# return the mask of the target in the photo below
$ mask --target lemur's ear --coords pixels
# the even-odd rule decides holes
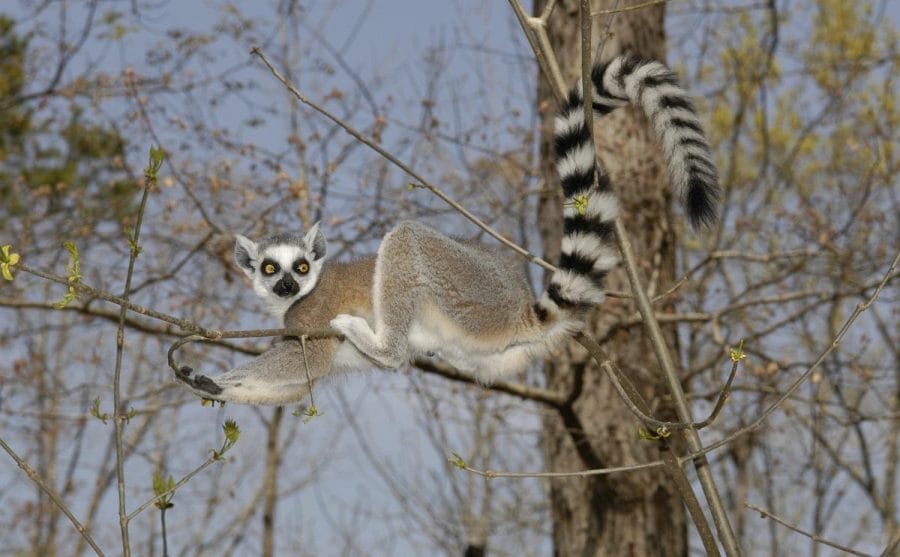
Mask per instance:
[[[305,235],[304,239],[307,249],[312,252],[313,260],[318,260],[323,258],[326,254],[327,241],[324,235],[320,230],[320,222],[316,222]]]
[[[252,278],[255,272],[254,263],[258,258],[258,251],[257,244],[251,240],[239,234],[235,234],[235,241],[234,256],[237,264],[246,274]]]

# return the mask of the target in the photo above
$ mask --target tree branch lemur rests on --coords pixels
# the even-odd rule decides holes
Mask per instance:
[[[595,183],[595,148],[584,119],[581,83],[570,94],[555,121],[556,164],[566,202],[560,260],[546,290],[536,299],[514,256],[496,248],[450,238],[424,224],[403,221],[384,236],[376,255],[346,263],[327,261],[326,239],[317,223],[305,235],[277,234],[256,243],[238,234],[235,249],[235,260],[253,281],[253,287],[288,328],[320,329],[330,325],[345,337],[306,339],[306,356],[298,339],[283,340],[249,363],[210,378],[185,367],[176,376],[201,398],[250,404],[281,404],[299,401],[308,394],[314,382],[339,372],[375,367],[397,368],[419,355],[430,354],[485,381],[519,371],[581,329],[591,308],[604,300],[604,278],[618,264],[613,225],[619,206],[604,175]],[[715,221],[720,194],[717,174],[706,139],[688,94],[679,86],[675,75],[662,63],[622,55],[608,63],[595,65],[591,75],[594,116],[601,116],[628,104],[642,107],[664,150],[672,182],[694,227]]]

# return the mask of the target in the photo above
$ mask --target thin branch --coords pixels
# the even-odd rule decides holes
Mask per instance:
[[[210,336],[199,334],[190,335],[179,339],[172,344],[167,353],[167,361],[169,366],[176,374],[180,373],[181,368],[175,360],[174,355],[179,348],[188,343],[197,342],[213,343],[226,338],[255,338],[284,336],[288,337],[325,338],[336,338],[343,339],[342,335],[334,329],[326,328],[318,329],[279,328],[281,329],[265,329],[222,331],[213,331]]]
[[[866,311],[877,299],[884,288],[895,275],[896,269],[900,260],[900,251],[895,256],[890,266],[870,297],[864,302],[858,304],[852,313],[846,320],[836,335],[811,366],[790,385],[781,395],[778,399],[769,406],[752,422],[730,434],[726,437],[706,447],[700,452],[695,451],[690,457],[697,456],[728,444],[736,438],[758,428],[767,419],[806,382],[832,352],[837,348],[852,325],[862,313]]]
[[[563,393],[522,384],[503,381],[495,381],[488,384],[483,384],[475,377],[460,371],[444,363],[425,359],[417,359],[412,363],[418,368],[426,372],[434,374],[450,380],[475,385],[480,385],[487,390],[499,392],[515,396],[523,399],[541,403],[553,408],[558,408],[564,405],[567,397]]]
[[[826,545],[852,555],[860,557],[876,557],[873,555],[861,552],[825,539],[815,534],[804,531],[797,526],[786,521],[766,510],[745,501],[744,506],[760,513],[762,518],[769,518],[793,531],[809,538],[815,542],[821,544]]]
[[[73,312],[90,317],[94,317],[117,324],[119,320],[119,312],[109,311],[93,307],[87,303],[79,304],[70,303],[62,308],[51,302],[40,302],[9,299],[0,297],[0,307],[6,307],[20,309],[37,309],[56,312]],[[126,320],[126,326],[133,330],[155,336],[184,337],[183,332],[176,331],[171,325],[161,326],[154,326],[147,322],[129,317]],[[207,342],[248,355],[258,355],[262,352],[259,348],[239,345],[211,337]]]
[[[546,23],[555,2],[551,1],[540,18],[529,16],[522,7],[518,0],[508,0],[511,7],[534,53],[540,69],[540,75],[548,79],[551,85],[551,90],[554,94],[558,102],[563,100],[566,89],[566,82],[562,75],[559,66],[549,59],[544,53],[552,51],[546,29]]]
[[[150,309],[140,305],[131,303],[129,300],[92,287],[80,281],[73,281],[68,278],[53,274],[30,266],[21,262],[16,265],[16,269],[65,286],[74,288],[79,294],[113,303],[130,311],[176,325],[181,329],[190,333],[200,334],[211,338],[215,337],[215,330],[207,329],[198,326],[188,319],[183,319],[168,315],[158,311]]]
[[[550,271],[555,271],[556,267],[507,239],[424,178],[407,165],[388,152],[372,140],[316,103],[309,99],[284,77],[272,64],[259,48],[253,47],[250,52],[260,58],[274,76],[300,101],[338,125],[353,137],[379,154],[418,182],[412,186],[427,189],[505,246],[525,257],[530,261],[541,266]]]
[[[124,304],[120,309],[116,338],[116,351],[113,384],[113,395],[114,399],[113,418],[114,425],[119,522],[124,556],[128,557],[131,555],[126,507],[125,470],[124,466],[125,452],[123,437],[125,421],[127,417],[122,404],[121,382],[122,364],[124,352],[127,308]],[[139,240],[144,214],[150,189],[156,184],[156,172],[152,158],[146,170],[142,193],[134,227],[129,239],[129,258],[122,298],[126,304],[129,300],[136,259],[140,253]]]
[[[540,20],[546,23],[549,19],[556,5],[556,0],[548,0],[540,16]]]
[[[652,0],[642,3],[613,9],[599,10],[590,14],[593,16],[599,16],[608,15],[631,11],[638,10],[666,3],[670,0]]]
[[[104,554],[95,542],[86,528],[77,519],[66,505],[56,494],[40,477],[37,472],[33,469],[0,437],[0,445],[7,453],[28,476],[49,498],[66,516],[88,544],[90,545],[97,555],[103,557]]]
[[[466,471],[483,477],[488,479],[499,478],[558,478],[587,477],[610,474],[643,470],[655,468],[664,464],[662,460],[658,460],[647,463],[604,468],[590,469],[581,471],[565,472],[519,472],[484,470],[476,469],[466,464],[465,466],[458,466]]]
[[[575,339],[587,350],[604,371],[622,400],[636,417],[653,430],[664,429],[669,431],[689,429],[701,429],[707,427],[713,423],[720,413],[730,395],[732,384],[738,368],[738,361],[733,362],[732,368],[724,386],[719,393],[718,397],[713,409],[708,417],[702,421],[688,423],[669,421],[660,421],[648,415],[638,408],[636,400],[638,392],[629,379],[616,368],[612,360],[591,337],[581,333]]]
[[[126,520],[130,521],[153,504],[173,493],[179,488],[185,484],[216,461],[221,459],[215,452],[203,463],[187,474],[177,482],[169,489],[156,495],[144,503],[127,515]]]

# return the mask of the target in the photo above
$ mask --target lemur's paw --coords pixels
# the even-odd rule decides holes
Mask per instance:
[[[194,378],[193,386],[197,389],[204,391],[212,395],[219,395],[223,390],[216,382],[204,375],[200,375]]]
[[[346,337],[350,338],[367,333],[372,336],[373,332],[366,321],[366,320],[360,317],[344,314],[340,314],[331,320],[330,326],[342,334]]]
[[[203,375],[197,375],[192,377],[193,369],[188,366],[182,366],[176,374],[177,378],[188,385],[195,390],[214,395],[220,394],[223,390],[217,383],[208,377]]]

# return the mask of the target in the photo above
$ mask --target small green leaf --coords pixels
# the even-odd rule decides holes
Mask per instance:
[[[0,249],[0,275],[6,280],[11,281],[15,278],[12,273],[12,268],[18,264],[20,257],[18,253],[11,252],[11,245],[3,245]]]
[[[313,419],[322,415],[315,404],[311,404],[310,406],[304,409],[300,409],[296,410],[293,414],[295,416],[304,416],[303,421],[304,424],[309,423]]]
[[[234,420],[226,420],[223,426],[223,428],[227,442],[228,442],[232,445],[236,443],[240,436],[240,430],[237,424]]]
[[[155,496],[159,496],[165,493],[169,493],[157,500],[154,504],[156,507],[162,510],[171,508],[175,505],[171,501],[174,495],[174,492],[170,492],[175,488],[175,480],[171,475],[164,479],[161,474],[154,473],[152,479],[152,488]]]
[[[223,425],[223,429],[225,436],[225,440],[222,446],[219,450],[213,450],[213,460],[220,460],[224,454],[234,446],[240,437],[240,430],[237,424],[234,420],[226,420]]]
[[[105,424],[106,424],[109,417],[109,413],[100,413],[100,397],[96,397],[93,401],[92,406],[90,410],[90,415],[100,420]]]
[[[159,170],[165,157],[165,151],[161,148],[151,146],[149,154],[149,159],[147,168],[145,170],[145,175],[148,180],[155,181]]]
[[[744,343],[743,338],[740,342],[738,347],[730,349],[730,359],[735,363],[739,362],[747,357],[743,350],[743,345]]]
[[[454,452],[450,454],[453,456],[447,458],[448,462],[456,467],[460,469],[466,469],[467,465],[466,463],[458,453]]]
[[[127,240],[129,245],[129,249],[136,258],[143,251],[142,247],[138,245],[138,243],[134,241],[133,236],[134,231],[131,229],[128,234]]]
[[[70,303],[77,298],[77,292],[75,286],[79,283],[82,276],[80,273],[80,257],[77,247],[71,242],[64,242],[63,246],[70,255],[69,267],[67,271],[67,277],[69,284],[67,292],[62,299],[53,306],[57,309],[66,307]]]
[[[651,432],[644,427],[640,427],[638,432],[640,439],[648,441],[658,441],[664,438],[667,438],[671,436],[671,432],[664,426],[660,426],[654,431],[656,432]]]
[[[53,304],[54,309],[61,309],[66,307],[70,303],[76,299],[77,297],[74,287],[69,287],[69,289],[61,300]]]
[[[588,202],[588,198],[584,195],[578,195],[574,200],[574,204],[577,211],[579,215],[585,215],[587,207]]]

